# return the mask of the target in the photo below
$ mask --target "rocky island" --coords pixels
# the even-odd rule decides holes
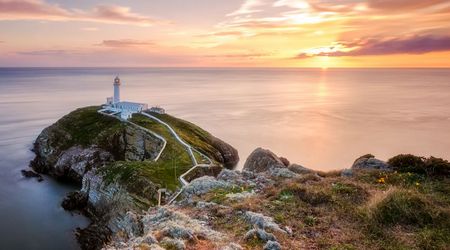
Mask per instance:
[[[127,121],[102,112],[100,107],[88,107],[75,110],[44,130],[38,137],[34,145],[36,157],[30,164],[36,172],[49,175],[62,180],[77,183],[81,190],[69,194],[62,204],[65,209],[83,212],[93,221],[88,228],[76,230],[77,237],[83,249],[262,249],[266,250],[289,249],[446,249],[450,242],[450,162],[432,157],[426,158],[409,155],[398,155],[384,162],[369,154],[358,158],[350,169],[327,172],[315,171],[294,163],[265,149],[258,148],[246,160],[242,171],[232,170],[239,160],[238,153],[233,147],[193,124],[169,115],[146,111],[132,115]]]

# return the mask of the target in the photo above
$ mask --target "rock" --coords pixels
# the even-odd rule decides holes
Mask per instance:
[[[101,249],[103,245],[109,241],[112,233],[109,228],[103,225],[92,223],[87,228],[83,229],[77,228],[76,232],[76,236],[80,245],[81,249],[94,250]]]
[[[63,152],[58,159],[54,167],[53,173],[58,177],[62,177],[70,179],[78,183],[81,183],[82,178],[86,172],[90,170],[95,168],[99,168],[103,166],[107,163],[113,160],[113,156],[110,153],[95,146],[92,146],[88,148],[83,148],[79,146],[74,146]]]
[[[353,172],[352,169],[343,169],[341,173],[341,176],[344,177],[351,177],[353,176]]]
[[[230,243],[230,244],[222,248],[221,250],[243,250],[243,248],[238,244],[234,243]]]
[[[293,164],[289,166],[288,169],[293,172],[299,174],[303,174],[314,173],[315,171],[310,169],[297,164]]]
[[[385,162],[375,158],[374,156],[370,154],[365,154],[367,155],[362,156],[357,159],[356,159],[351,168],[354,169],[372,169],[390,171],[393,169]]]
[[[222,181],[210,176],[205,176],[194,180],[187,186],[185,188],[183,194],[189,197],[189,196],[196,195],[201,195],[206,193],[214,189],[221,188],[230,188],[233,186],[232,185],[226,182]]]
[[[169,225],[161,231],[162,234],[171,238],[177,239],[181,239],[190,240],[194,238],[193,231],[188,228],[183,227],[176,225]]]
[[[223,169],[216,178],[218,179],[216,180],[220,180],[234,184],[243,183],[242,176],[243,175],[238,172],[233,170],[226,169]]]
[[[142,242],[143,243],[149,244],[149,245],[158,243],[157,239],[156,239],[152,233],[149,233],[143,237]]]
[[[226,194],[226,196],[228,199],[237,201],[249,198],[255,196],[255,192],[253,190],[250,192],[246,191],[238,193],[232,193]]]
[[[210,134],[211,138],[209,140],[211,145],[216,149],[219,151],[215,154],[215,158],[216,160],[224,165],[224,167],[231,169],[235,167],[239,161],[239,157],[238,152],[235,148],[221,140],[211,135]]]
[[[38,178],[36,179],[40,182],[43,181],[43,177],[39,174],[32,170],[21,170],[22,175],[27,178]]]
[[[178,239],[174,239],[168,238],[166,237],[161,240],[161,245],[163,245],[165,249],[182,250],[186,249],[186,247],[183,241]]]
[[[276,241],[273,241],[269,240],[265,245],[263,248],[263,250],[280,250],[282,249],[280,244]]]
[[[250,241],[256,239],[258,239],[264,242],[271,241],[275,241],[277,240],[275,236],[273,234],[269,233],[268,233],[262,229],[250,229],[244,236],[244,240],[246,241]]]
[[[64,209],[69,211],[76,210],[80,210],[84,209],[87,205],[87,203],[88,199],[87,194],[77,191],[73,192],[70,192],[63,200],[61,205]]]
[[[274,177],[289,178],[293,178],[298,176],[299,175],[286,168],[273,168],[269,170],[270,174]]]
[[[281,229],[277,223],[275,223],[273,218],[266,216],[262,214],[249,211],[246,211],[244,215],[244,219],[250,224],[262,229],[272,229],[270,230],[286,233],[285,231]]]
[[[162,207],[158,208],[151,208],[145,216],[143,217],[142,222],[144,226],[144,234],[150,234],[160,233],[163,237],[184,240],[188,240],[199,237],[213,241],[218,241],[224,239],[225,235],[210,228],[203,222],[192,218],[182,213],[166,207]]]
[[[267,171],[272,168],[284,168],[285,166],[281,160],[275,154],[268,150],[260,148],[256,148],[250,155],[247,159],[244,165],[243,170],[250,171],[258,173]]]
[[[121,214],[112,220],[113,224],[109,227],[112,228],[114,232],[119,232],[123,233],[128,237],[135,237],[143,234],[143,226],[141,220],[141,216],[131,211],[127,211],[124,216]]]
[[[290,162],[287,158],[283,157],[279,157],[280,161],[284,164],[284,166],[288,167],[290,164]]]

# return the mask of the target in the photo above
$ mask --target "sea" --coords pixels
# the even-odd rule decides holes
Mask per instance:
[[[117,75],[122,79],[121,92],[122,100],[147,103],[151,106],[160,106],[170,114],[193,122],[237,148],[241,159],[237,168],[242,168],[248,155],[258,147],[266,148],[294,163],[310,168],[325,171],[350,167],[355,159],[363,154],[370,153],[383,161],[402,152],[450,159],[450,69],[306,69],[284,68],[0,68],[0,249],[78,249],[74,235],[74,228],[88,226],[89,220],[82,216],[64,211],[59,205],[67,192],[77,189],[46,177],[43,182],[22,177],[20,171],[27,168],[30,160],[35,156],[30,150],[34,140],[41,131],[69,112],[79,107],[103,104],[113,93],[113,79]]]

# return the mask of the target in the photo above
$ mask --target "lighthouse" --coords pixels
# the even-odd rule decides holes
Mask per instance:
[[[121,82],[120,77],[116,76],[113,83],[114,93],[113,97],[107,97],[106,103],[103,107],[102,111],[110,115],[116,115],[121,117],[119,118],[127,120],[132,117],[133,113],[139,113],[148,110],[148,105],[144,103],[138,103],[126,101],[120,101],[120,88]]]
[[[120,102],[120,88],[121,82],[119,77],[117,75],[116,78],[114,80],[114,92],[113,103],[116,104]]]

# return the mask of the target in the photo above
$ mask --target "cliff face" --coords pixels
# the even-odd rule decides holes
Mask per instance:
[[[112,237],[116,237],[118,232],[126,232],[125,235],[133,234],[136,229],[136,225],[131,225],[130,217],[126,215],[128,211],[140,211],[156,204],[158,195],[157,191],[161,188],[168,188],[168,194],[175,191],[179,185],[178,177],[187,169],[193,166],[190,160],[182,146],[176,144],[171,135],[160,126],[151,131],[144,127],[151,121],[147,118],[135,123],[126,123],[115,118],[97,113],[98,107],[88,107],[75,110],[41,132],[34,144],[35,159],[30,164],[35,171],[80,184],[81,188],[79,192],[70,194],[62,204],[66,209],[80,209],[95,221],[90,227],[79,232],[80,243],[84,249],[94,249],[98,248]],[[176,129],[188,143],[193,142],[192,146],[200,152],[214,160],[214,169],[213,174],[217,174],[222,166],[232,167],[238,162],[237,150],[194,125],[179,119],[169,117],[177,121],[177,125]],[[197,137],[200,133],[203,137]]]

